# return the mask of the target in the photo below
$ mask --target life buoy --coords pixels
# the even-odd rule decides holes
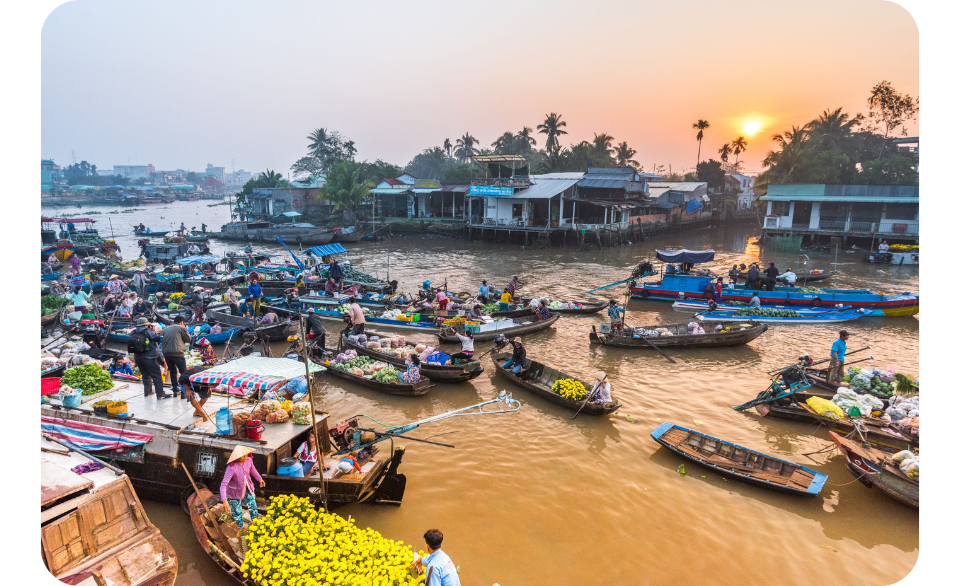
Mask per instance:
[[[641,298],[646,299],[649,297],[649,291],[645,289],[642,289],[640,293]]]
[[[821,307],[822,305],[822,301],[820,297],[815,297],[812,302],[812,306],[817,307]]]

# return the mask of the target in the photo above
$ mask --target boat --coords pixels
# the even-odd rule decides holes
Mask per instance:
[[[134,226],[134,233],[136,236],[159,237],[165,236],[169,233],[177,231],[173,226],[163,226],[147,227],[143,230],[141,230],[136,226]]]
[[[740,480],[747,483],[785,493],[814,497],[818,496],[829,476],[806,467],[670,423],[663,423],[651,432],[651,437],[661,445],[681,456],[713,470],[724,476]]]
[[[57,272],[50,272],[52,273],[42,274],[41,277],[41,281],[54,281],[60,278],[61,273]]]
[[[228,512],[223,510],[222,500],[203,485],[186,498],[186,506],[195,535],[202,550],[228,575],[235,581],[244,586],[259,586],[256,581],[244,577],[240,569],[244,555],[241,547],[238,527]],[[226,514],[228,520],[220,521],[221,516]],[[245,526],[250,519],[245,515]],[[208,509],[211,514],[207,514]]]
[[[369,375],[363,376],[356,375],[329,365],[326,372],[332,376],[350,381],[376,391],[393,395],[410,396],[419,396],[427,393],[432,386],[432,381],[428,378],[421,376],[421,380],[415,383],[386,383],[377,381],[373,379]]]
[[[511,336],[530,333],[550,328],[561,318],[560,314],[553,314],[548,319],[535,321],[522,318],[508,318],[501,321],[489,322],[479,326],[468,326],[476,329],[473,336],[475,342],[489,341],[498,335]],[[440,342],[459,343],[459,338],[455,335],[447,333],[445,329],[436,333]],[[449,326],[455,328],[458,332],[463,333],[465,325]]]
[[[58,321],[58,317],[62,310],[62,307],[61,310],[56,311],[47,315],[41,316],[41,327],[44,328],[48,327],[54,324]]]
[[[844,436],[832,431],[828,433],[847,462],[847,468],[856,479],[869,488],[877,488],[895,500],[914,508],[919,509],[919,479],[911,479],[900,471],[898,465],[892,461],[893,450],[882,448],[851,436]]]
[[[829,279],[837,274],[837,271],[811,270],[803,272],[796,272],[798,283],[803,283],[818,282]]]
[[[206,232],[193,231],[192,234],[186,235],[184,237],[186,241],[191,242],[203,242],[207,241],[212,237],[212,233]]]
[[[818,308],[810,307],[800,307],[789,305],[760,305],[764,309],[792,310],[804,315],[816,315],[826,313],[831,313],[842,311],[851,310],[852,306],[847,305],[829,306],[823,306]],[[709,311],[709,302],[698,300],[682,300],[677,301],[672,304],[673,309],[677,311],[689,311],[700,312]],[[715,312],[733,312],[749,308],[746,304],[735,305],[723,303],[717,305]]]
[[[581,400],[577,401],[563,397],[552,390],[553,384],[560,379],[570,379],[577,380],[576,378],[528,358],[528,367],[519,377],[501,365],[513,358],[512,353],[501,353],[493,356],[496,372],[515,384],[553,403],[585,415],[608,415],[619,409],[621,405],[615,396],[612,403],[602,404]],[[578,380],[589,392],[592,386]]]
[[[890,427],[890,421],[869,416],[857,417],[844,416],[839,420],[817,414],[815,410],[805,403],[797,404],[828,429],[846,434],[856,434],[873,444],[898,451],[903,450],[909,450],[914,451],[919,449],[919,438],[909,437],[904,435]]]
[[[66,369],[66,365],[62,364],[60,365],[54,366],[41,371],[40,378],[54,378],[62,376]]]
[[[311,426],[297,424],[291,419],[281,423],[267,423],[260,440],[217,433],[215,412],[223,408],[235,413],[241,408],[253,406],[257,401],[214,393],[204,406],[211,419],[207,424],[193,414],[193,407],[186,401],[173,400],[159,401],[153,396],[144,398],[140,381],[115,381],[114,388],[85,398],[78,408],[65,407],[54,401],[41,405],[41,419],[43,430],[54,429],[95,431],[99,436],[123,438],[122,449],[103,450],[101,458],[114,462],[126,472],[139,495],[148,499],[180,504],[194,491],[183,466],[200,482],[212,486],[220,486],[229,454],[237,444],[255,449],[251,457],[267,486],[257,489],[257,495],[265,498],[285,494],[305,497],[318,504],[325,498],[329,507],[362,501],[400,503],[406,481],[396,472],[404,452],[402,447],[391,450],[372,450],[368,458],[361,458],[362,472],[342,478],[334,477],[336,465],[323,473],[323,481],[318,477],[293,477],[278,475],[282,459],[289,457],[307,438]],[[248,392],[256,394],[281,385],[287,380],[304,375],[306,366],[301,362],[284,358],[268,358],[247,356],[195,374],[192,383],[213,388],[220,384],[242,384]],[[97,400],[122,400],[127,403],[128,417],[96,414],[92,406]],[[330,453],[330,439],[339,427],[329,428],[328,413],[316,412],[317,439]],[[311,376],[324,370],[322,366],[310,364]]]
[[[909,316],[919,312],[919,295],[907,292],[896,294],[874,293],[869,290],[855,289],[820,289],[813,287],[776,286],[772,291],[757,290],[761,305],[782,305],[788,302],[794,306],[807,307],[819,307],[827,305],[849,305],[856,309],[864,309],[872,316],[878,317]],[[714,283],[716,276],[712,274],[697,274],[691,270],[681,272],[684,266],[691,267],[695,264],[713,261],[714,250],[698,251],[681,250],[673,251],[656,250],[657,258],[669,266],[658,275],[657,281],[642,281],[643,277],[629,278],[629,287],[632,297],[647,300],[677,301],[689,298],[702,299],[707,286]],[[741,284],[734,287],[724,287],[723,300],[749,302],[754,291]],[[680,272],[669,262],[682,265]]]
[[[758,414],[764,417],[794,421],[806,423],[815,423],[819,420],[807,411],[800,407],[796,401],[791,399],[782,399],[774,402],[757,404],[754,408]]]
[[[413,303],[414,311],[423,316],[429,316],[445,318],[450,317],[462,317],[466,316],[468,312],[464,310],[440,310],[433,307],[418,307]],[[495,318],[500,317],[505,317],[509,318],[530,316],[535,314],[535,309],[511,304],[509,310],[505,311],[496,311],[482,314]]]
[[[755,339],[768,330],[767,324],[757,324],[753,325],[740,323],[729,327],[726,332],[718,332],[707,330],[702,334],[688,334],[686,324],[632,328],[628,326],[624,328],[625,335],[616,335],[602,331],[610,328],[608,324],[602,324],[600,333],[598,335],[595,325],[589,335],[590,343],[607,346],[651,349],[651,345],[660,348],[695,348],[733,346],[745,344]],[[637,329],[654,330],[661,327],[669,330],[673,335],[669,336],[647,337],[636,337],[630,336],[630,331]]]
[[[273,224],[269,222],[230,222],[221,226],[221,232],[214,235],[220,239],[265,242],[276,242],[278,237],[282,237],[292,243],[299,244],[321,245],[332,242],[335,235],[324,228],[317,227],[309,223],[285,224]]]
[[[726,311],[697,313],[694,317],[701,321],[708,322],[733,322],[772,323],[792,325],[801,324],[817,324],[846,322],[861,318],[865,315],[856,310],[848,312],[832,312],[803,314],[792,316],[739,315],[735,312],[724,312]]]
[[[227,312],[211,309],[207,309],[204,315],[208,319],[212,319],[222,324],[237,328],[245,329],[256,333],[258,338],[265,338],[269,341],[283,341],[296,330],[294,325],[284,321],[279,321],[273,324],[263,325],[255,324],[253,319],[240,316],[234,316]]]
[[[379,327],[408,331],[435,332],[439,328],[432,320],[420,321],[408,321],[378,317],[378,314],[364,316],[366,324],[374,324]],[[302,300],[295,300],[292,304],[286,303],[261,304],[262,311],[273,311],[280,316],[293,317],[307,314],[306,303],[297,304]],[[324,319],[343,321],[345,316],[337,308],[340,304],[345,303],[346,299],[339,303],[326,305],[314,303],[313,306],[315,314]]]
[[[473,361],[449,365],[441,365],[425,362],[421,362],[421,374],[434,382],[442,382],[451,383],[462,382],[476,378],[484,371],[480,361],[474,360]],[[341,343],[347,349],[353,349],[360,355],[365,355],[381,361],[405,368],[405,361],[394,354],[389,354],[368,348],[356,342],[350,341],[347,336],[341,336]],[[390,337],[386,335],[372,331],[367,333],[368,336]]]
[[[109,584],[113,586],[173,586],[178,572],[178,559],[174,549],[148,517],[128,476],[108,466],[97,470],[80,472],[78,466],[88,466],[96,460],[84,451],[66,447],[61,439],[48,435],[41,438],[40,451],[41,498],[40,541],[43,562],[51,576],[66,584]]]
[[[597,313],[601,311],[609,305],[605,300],[600,302],[573,302],[580,307],[573,308],[563,307],[555,309],[553,308],[548,308],[551,313],[557,313],[574,315],[591,314]]]
[[[108,240],[101,237],[98,230],[92,227],[96,220],[88,218],[41,218],[42,232],[44,231],[44,225],[50,223],[58,223],[60,230],[54,234],[60,239],[50,247],[42,248],[41,256],[45,257],[44,251],[54,248],[62,249],[62,245],[72,245],[72,250],[77,254],[83,257],[90,257],[102,252],[108,254],[119,252],[119,247],[113,239]],[[58,255],[61,261],[66,259]]]

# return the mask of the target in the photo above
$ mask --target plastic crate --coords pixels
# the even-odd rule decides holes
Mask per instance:
[[[55,394],[58,392],[61,385],[61,378],[55,377],[41,378],[41,395],[50,395]]]
[[[477,333],[481,331],[481,325],[469,325],[469,324],[464,326],[465,331],[471,332],[476,334]]]
[[[450,359],[450,356],[441,352],[435,352],[429,356],[425,361],[429,364],[435,364],[442,365],[446,363],[446,361]]]

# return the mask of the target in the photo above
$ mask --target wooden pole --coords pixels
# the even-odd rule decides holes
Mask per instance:
[[[188,469],[183,461],[181,461],[181,465],[185,472],[194,490],[198,500],[200,501],[211,523],[218,533],[224,540],[226,542],[227,540],[225,536],[221,531],[219,523],[208,506],[205,500],[201,496],[198,488]]]
[[[320,470],[321,498],[323,502],[324,509],[327,509],[327,496],[323,471],[324,460],[323,453],[323,448],[319,437],[317,437],[317,424],[315,414],[316,413],[314,399],[311,376],[309,368],[310,362],[310,355],[307,349],[307,344],[302,315],[298,315],[298,320],[301,343],[301,350],[305,366],[307,389],[307,394],[310,405],[311,412],[312,432],[314,435],[316,448],[320,457]],[[325,347],[320,350],[325,351]]]

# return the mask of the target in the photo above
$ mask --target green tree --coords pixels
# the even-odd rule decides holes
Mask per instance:
[[[617,145],[615,152],[615,157],[617,166],[624,167],[629,166],[635,168],[639,168],[639,162],[631,158],[638,152],[634,149],[629,147],[625,140]]]
[[[612,156],[615,151],[613,144],[614,138],[606,133],[594,134],[594,138],[592,142],[592,147],[594,152],[595,160],[603,161],[605,164],[612,162]]]
[[[191,171],[186,173],[185,180],[187,183],[196,184],[200,183],[199,175],[195,172]]]
[[[441,180],[445,182],[457,183],[468,182],[473,178],[474,166],[469,164],[460,164],[449,167],[445,170]]]
[[[423,151],[414,157],[405,167],[405,171],[419,178],[426,179],[440,179],[443,175],[445,170],[452,165],[453,161],[447,157],[442,148],[438,146]]]
[[[308,151],[315,156],[319,156],[328,148],[328,138],[326,129],[322,128],[317,128],[307,136],[309,142]]]
[[[448,157],[451,157],[452,153],[452,150],[453,146],[449,138],[445,138],[443,144],[443,149]]]
[[[804,128],[793,126],[790,130],[773,135],[772,140],[780,146],[780,151],[770,151],[763,161],[765,169],[758,179],[758,184],[777,183],[787,183],[799,181],[802,167],[810,151],[809,133]]]
[[[320,193],[320,197],[334,205],[334,211],[353,210],[363,199],[367,197],[375,184],[372,179],[364,179],[364,164],[353,161],[344,161],[334,165],[327,176],[327,182]]]
[[[478,142],[476,138],[472,136],[467,132],[462,137],[457,139],[455,144],[454,155],[457,160],[461,163],[466,163],[479,151],[474,147]]]
[[[515,135],[515,143],[518,150],[518,154],[529,156],[534,152],[533,148],[537,143],[536,139],[532,136],[533,130],[532,128],[525,126]]]
[[[376,184],[386,178],[393,178],[399,176],[403,171],[402,167],[378,159],[372,163],[366,162],[362,163],[363,167],[363,180],[371,180]]]
[[[683,177],[683,181],[686,182],[694,182],[698,181],[698,178],[695,172],[687,172]]]
[[[889,81],[884,80],[874,86],[868,98],[869,111],[869,117],[877,123],[883,130],[883,146],[885,146],[890,132],[900,126],[902,135],[907,137],[907,129],[904,123],[909,120],[915,119],[919,108],[919,102],[907,94],[902,94],[895,90]],[[884,149],[880,148],[877,158],[878,162],[882,158]]]
[[[512,132],[506,131],[492,143],[491,146],[497,154],[518,154],[517,141],[517,137]]]
[[[566,121],[561,121],[562,115],[553,112],[545,116],[545,121],[537,126],[537,132],[548,136],[545,145],[546,150],[550,153],[557,152],[561,149],[559,142],[559,137],[568,133],[562,128],[566,127]]]
[[[878,185],[919,185],[919,174],[913,167],[913,159],[902,155],[894,154],[879,160],[872,160],[862,163],[863,168],[860,177],[860,183]]]
[[[307,155],[297,160],[291,167],[291,172],[297,177],[322,174],[326,172],[339,162],[354,160],[356,150],[354,141],[347,139],[338,132],[321,128],[317,128],[307,136],[308,144],[308,151]]]
[[[725,180],[725,173],[721,162],[713,159],[708,160],[697,165],[697,175],[698,181],[707,182],[708,187],[717,188],[722,188]]]
[[[743,136],[739,136],[732,142],[733,152],[736,157],[736,161],[734,167],[736,169],[739,171],[739,154],[746,151],[747,146],[747,142]]]
[[[701,147],[705,129],[709,128],[709,121],[700,118],[697,122],[693,123],[692,128],[698,130],[698,132],[695,139],[698,141],[698,153],[697,162],[699,167],[700,159],[700,151]]]

